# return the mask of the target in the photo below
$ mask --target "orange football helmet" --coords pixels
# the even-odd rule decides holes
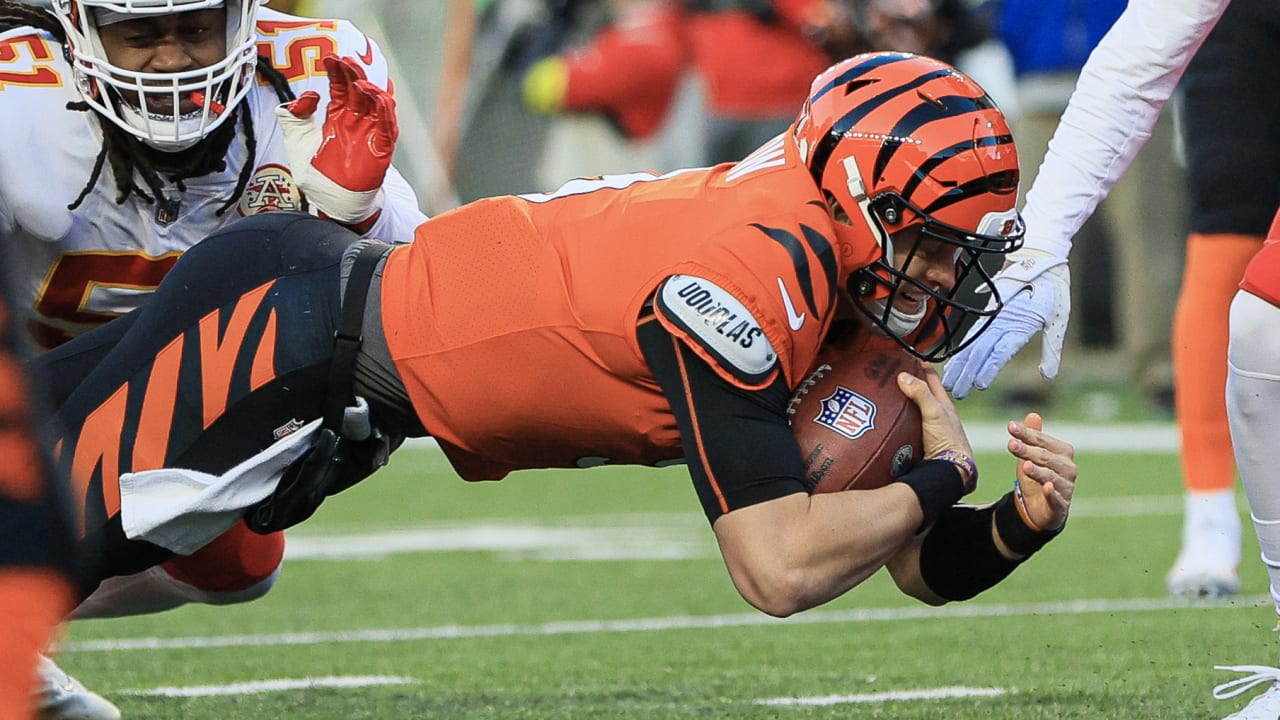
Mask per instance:
[[[1018,157],[1006,117],[975,81],[944,62],[906,53],[881,52],[859,55],[834,65],[815,78],[807,101],[789,133],[835,218],[837,243],[855,248],[865,247],[869,235],[880,247],[879,259],[865,267],[851,269],[846,285],[855,303],[878,327],[920,358],[935,363],[959,351],[966,329],[976,322],[989,323],[1001,306],[989,273],[979,262],[985,256],[1006,254],[1020,248],[1024,226],[1016,207],[1019,177]],[[893,235],[919,225],[922,239],[938,240],[956,249],[956,281],[952,287],[930,287],[904,273],[920,242],[895,254]],[[923,313],[905,317],[893,308],[896,295],[903,290],[928,297]],[[983,298],[965,300],[974,291],[991,293],[992,303]]]

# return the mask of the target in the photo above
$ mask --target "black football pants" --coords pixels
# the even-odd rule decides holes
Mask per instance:
[[[32,369],[50,387],[56,409],[57,462],[71,479],[72,494],[82,506],[80,537],[89,558],[80,584],[86,596],[105,577],[134,573],[167,559],[172,553],[148,542],[125,539],[120,525],[119,477],[125,473],[167,467],[220,475],[322,414],[335,327],[340,307],[340,264],[344,251],[360,238],[338,225],[303,214],[278,212],[251,217],[216,232],[185,253],[144,307],[36,359]]]

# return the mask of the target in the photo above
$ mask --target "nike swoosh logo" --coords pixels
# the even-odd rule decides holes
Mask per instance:
[[[366,42],[366,50],[358,55],[359,59],[367,66],[372,66],[374,60],[372,43],[368,36],[365,36]]]
[[[788,322],[792,331],[798,331],[803,325],[806,318],[806,313],[801,313],[797,314],[793,303],[782,279],[776,278],[788,318]]]

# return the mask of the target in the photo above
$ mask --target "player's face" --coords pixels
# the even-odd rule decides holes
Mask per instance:
[[[895,260],[904,274],[943,295],[949,294],[957,282],[957,264],[960,253],[960,248],[927,235],[922,235],[922,225],[914,225],[892,234],[895,251]],[[923,307],[929,297],[923,292],[904,282],[894,299],[895,308],[909,315]]]
[[[226,58],[227,15],[225,8],[190,11],[124,21],[107,25],[99,29],[99,35],[109,61],[120,68],[135,72],[165,74],[197,70],[211,66]],[[174,113],[171,97],[148,96],[146,111],[168,116]],[[199,109],[191,98],[183,96],[178,113],[187,114]],[[135,94],[125,100],[137,104],[137,98]]]

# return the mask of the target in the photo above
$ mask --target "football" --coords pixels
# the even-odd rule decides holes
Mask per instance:
[[[788,408],[792,430],[805,464],[805,483],[812,494],[882,487],[909,470],[922,457],[922,421],[918,406],[900,391],[895,377],[903,370],[923,378],[922,363],[891,340],[860,332],[829,341],[820,353],[813,369],[796,389]]]

